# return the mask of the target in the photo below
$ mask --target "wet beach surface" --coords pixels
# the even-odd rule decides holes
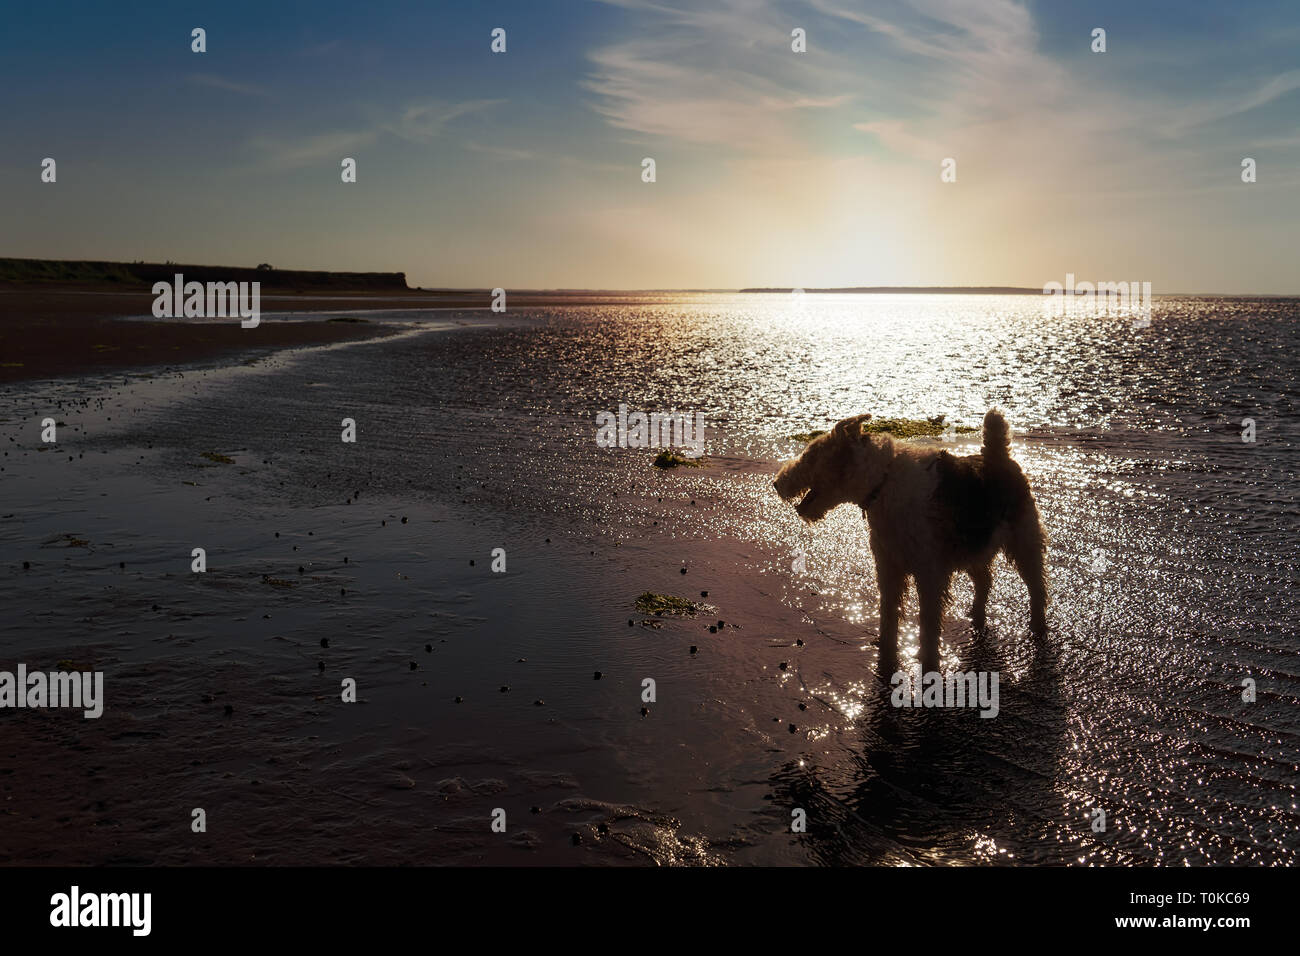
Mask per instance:
[[[1296,303],[1292,300],[1160,299],[1149,329],[1113,317],[1044,318],[1026,297],[686,296],[619,305],[437,314],[391,338],[267,356],[252,364],[0,389],[0,597],[5,607],[1,667],[103,669],[108,703],[99,721],[61,710],[3,712],[0,727],[0,863],[1118,864],[1294,863],[1300,850],[1296,787],[1300,748],[1300,619],[1290,595],[1296,583]],[[1040,645],[1027,635],[1028,605],[1018,577],[999,562],[986,635],[977,641],[964,618],[971,588],[960,578],[944,634],[944,666],[1000,672],[1000,712],[894,709],[875,669],[875,584],[860,513],[846,506],[809,528],[769,488],[778,461],[800,450],[790,436],[857,412],[975,422],[995,403],[1005,409],[1050,535],[1051,635]],[[706,467],[658,471],[652,450],[597,447],[595,414],[632,409],[701,411],[708,426]],[[646,589],[707,604],[695,617],[657,619],[633,607]],[[915,600],[901,633],[903,655],[916,652]],[[41,445],[39,421],[60,420],[58,445]],[[358,703],[340,702],[340,681],[356,679]],[[192,808],[207,810],[207,833],[190,832]],[[342,418],[356,419],[358,442],[340,442]],[[192,548],[206,548],[208,571],[190,572]],[[794,808],[807,811],[808,833],[789,832]],[[1256,419],[1257,442],[1241,442],[1241,418]],[[506,810],[507,833],[491,832],[493,809]],[[492,549],[506,549],[506,573],[492,572]],[[1257,701],[1242,701],[1242,678],[1257,681]],[[1106,833],[1090,829],[1094,807],[1106,811]],[[657,701],[642,703],[644,679],[655,680]]]

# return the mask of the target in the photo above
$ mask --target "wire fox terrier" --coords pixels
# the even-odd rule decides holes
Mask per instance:
[[[1047,586],[1044,567],[1046,536],[1026,477],[1010,455],[1010,430],[1001,412],[993,408],[984,416],[982,453],[957,458],[946,451],[897,443],[888,434],[870,434],[863,428],[869,413],[839,421],[831,431],[810,442],[800,457],[782,466],[773,486],[786,502],[802,496],[795,509],[805,522],[817,522],[838,505],[852,503],[861,507],[867,520],[880,593],[880,652],[883,665],[896,660],[898,623],[909,576],[915,580],[920,606],[920,662],[923,673],[938,670],[940,632],[953,572],[965,571],[976,588],[971,617],[974,628],[983,630],[994,557],[1003,552],[1029,588],[1031,633],[1040,638],[1046,631]]]

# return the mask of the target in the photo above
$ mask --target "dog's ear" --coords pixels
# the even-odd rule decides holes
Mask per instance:
[[[861,425],[872,417],[869,413],[851,417],[840,421],[835,427],[836,437],[843,438],[856,438],[861,437]]]

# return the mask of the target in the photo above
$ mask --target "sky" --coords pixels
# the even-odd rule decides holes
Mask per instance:
[[[606,289],[975,285],[1041,286],[1051,281],[1144,281],[1161,292],[1300,294],[1300,5],[1293,0],[1126,0],[1038,2],[1007,0],[528,0],[524,2],[225,2],[8,4],[0,34],[0,256],[157,261],[349,271],[404,271],[413,286]],[[356,159],[357,182],[341,182],[343,158]],[[56,159],[56,183],[40,181],[44,158]],[[191,51],[193,28],[206,30],[206,53]],[[506,52],[491,52],[493,29],[506,30]],[[1243,159],[1256,160],[1256,182],[1242,182]],[[1094,28],[1106,30],[1106,52],[1092,52]],[[807,52],[792,51],[793,29],[805,30]],[[955,182],[940,181],[944,160],[955,160]],[[643,182],[644,158],[655,159],[655,182]]]

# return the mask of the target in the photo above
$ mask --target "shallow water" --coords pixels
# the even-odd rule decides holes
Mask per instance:
[[[1300,615],[1296,612],[1297,302],[1279,300],[1159,298],[1148,329],[1119,316],[1047,316],[1033,296],[664,296],[618,306],[437,314],[401,339],[313,350],[242,367],[93,385],[7,388],[0,561],[16,571],[3,578],[5,660],[95,657],[132,725],[15,724],[57,750],[112,810],[117,842],[83,850],[92,859],[175,862],[193,859],[184,807],[206,797],[240,826],[208,833],[209,852],[228,860],[534,863],[1294,863],[1300,850],[1296,787],[1300,750]],[[860,512],[846,507],[808,528],[770,490],[775,463],[800,449],[790,436],[858,412],[976,423],[993,404],[1004,408],[1050,535],[1051,635],[1039,646],[1028,637],[1024,587],[1005,565],[998,568],[987,636],[977,642],[963,618],[971,593],[963,578],[944,632],[944,662],[1000,674],[1000,712],[895,709],[875,675],[876,593]],[[594,416],[619,409],[702,412],[709,466],[663,472],[649,466],[655,450],[598,447]],[[631,604],[645,589],[704,600],[708,614],[649,626]],[[38,452],[37,420],[48,412],[69,423],[56,452]],[[356,677],[363,704],[337,703],[340,676]],[[915,601],[901,636],[904,653],[916,653]],[[208,574],[188,573],[193,546],[208,547]],[[357,420],[358,443],[339,441],[342,418]],[[641,715],[643,679],[655,680],[657,700]],[[494,808],[507,809],[507,834],[489,830]],[[807,812],[808,833],[789,832],[793,809]],[[490,570],[495,547],[509,555],[505,575]],[[150,783],[123,779],[147,760]],[[1257,700],[1242,701],[1244,677],[1257,681]],[[1245,417],[1256,421],[1256,442],[1240,438]]]

